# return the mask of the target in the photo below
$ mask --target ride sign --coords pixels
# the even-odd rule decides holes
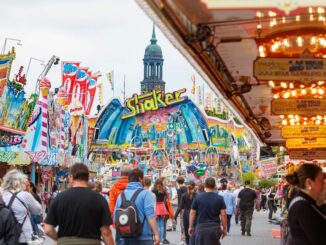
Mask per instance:
[[[326,99],[320,99],[311,98],[307,99],[273,99],[271,103],[271,110],[272,114],[277,115],[290,115],[290,114],[306,116],[322,115],[325,113],[326,109]]]
[[[319,149],[315,150],[291,150],[289,153],[289,155],[290,159],[295,160],[303,160],[301,159],[308,160],[319,160],[326,159],[326,149]]]
[[[166,93],[164,94],[160,91],[153,90],[152,92],[144,94],[139,95],[135,94],[130,98],[126,100],[125,104],[128,111],[120,117],[122,120],[142,114],[148,111],[155,111],[162,107],[167,107],[184,101],[187,97],[181,97],[182,94],[186,92],[186,89],[180,89],[182,90],[175,91],[171,93]]]
[[[286,142],[286,147],[289,149],[302,149],[319,148],[326,148],[326,138],[314,138],[310,139],[300,138],[297,138],[293,139],[287,139]]]
[[[317,137],[321,138],[326,137],[326,125],[308,125],[304,126],[286,126],[282,127],[281,131],[282,137],[287,138],[291,138],[310,137]]]

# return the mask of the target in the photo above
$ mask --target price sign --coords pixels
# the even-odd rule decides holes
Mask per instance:
[[[326,126],[324,125],[311,125],[307,126],[286,126],[282,127],[281,132],[282,136],[285,138],[297,138],[308,137],[306,138],[316,137],[321,138],[326,137]]]
[[[326,138],[318,138],[310,139],[300,138],[297,138],[293,139],[287,139],[286,142],[286,147],[289,149],[299,149],[322,148],[326,148]]]
[[[273,99],[271,103],[271,112],[275,115],[290,115],[290,114],[294,115],[311,116],[318,115],[322,115],[325,113],[326,109],[326,99],[316,99],[312,98],[314,99]]]
[[[291,150],[289,153],[289,155],[290,159],[295,160],[319,160],[326,159],[326,149],[317,149],[315,150]]]

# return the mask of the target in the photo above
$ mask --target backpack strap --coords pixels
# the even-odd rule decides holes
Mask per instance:
[[[14,192],[16,193],[9,192],[13,195],[12,196],[8,204],[8,208],[12,209],[11,208],[11,207],[15,198],[17,198],[22,205],[24,206],[27,211],[27,212],[24,218],[22,223],[20,224],[22,225],[24,224],[27,218],[29,212],[28,208],[27,208],[25,203],[18,197],[18,194],[21,192]],[[18,220],[17,222],[19,223]]]
[[[12,195],[10,200],[7,206],[9,207],[7,208],[11,208],[12,205],[14,200],[18,194],[20,192],[16,192],[14,193],[10,192]]]
[[[143,191],[142,187],[141,189],[137,189],[131,198],[130,201],[134,203],[136,200],[136,199],[140,193],[141,192]]]

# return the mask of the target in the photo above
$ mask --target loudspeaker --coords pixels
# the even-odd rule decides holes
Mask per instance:
[[[209,138],[208,133],[206,129],[202,129],[202,131],[205,141],[208,142],[209,140]]]

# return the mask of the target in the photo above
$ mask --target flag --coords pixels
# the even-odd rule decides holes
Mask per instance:
[[[88,77],[88,68],[84,67],[80,67],[78,70],[75,83],[73,90],[73,99],[78,101],[82,104],[83,104],[84,108],[84,110],[86,106],[83,103],[83,98],[86,92],[87,81]]]
[[[63,61],[62,64],[62,86],[64,87],[68,94],[68,99],[66,103],[68,105],[71,103],[72,99],[73,90],[75,85],[75,82],[80,62],[71,62]]]
[[[95,95],[96,91],[97,83],[97,77],[91,76],[89,80],[88,91],[87,89],[86,96],[86,115],[89,115],[91,111],[94,100]]]
[[[196,91],[195,86],[196,86],[195,81],[195,75],[194,73],[191,77],[192,83],[192,87],[191,92],[194,96]]]
[[[109,83],[111,86],[112,91],[114,91],[114,70],[111,71],[107,73],[106,74],[107,79]]]

